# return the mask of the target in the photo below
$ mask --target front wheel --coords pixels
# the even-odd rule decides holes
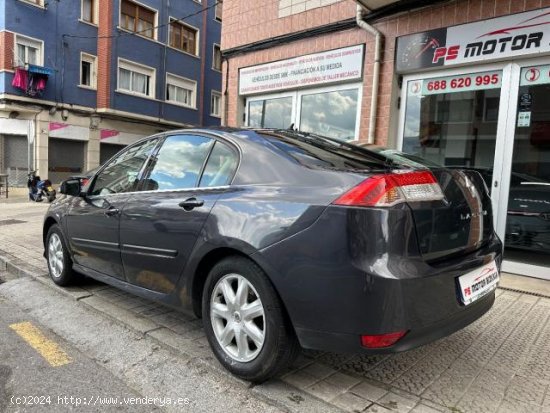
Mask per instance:
[[[51,226],[47,234],[46,253],[50,278],[58,285],[65,286],[72,284],[75,280],[76,276],[72,269],[72,261],[69,254],[64,237],[59,226],[56,224]]]
[[[254,382],[262,382],[276,375],[287,367],[299,353],[300,347],[285,314],[278,296],[264,272],[253,262],[243,257],[229,257],[216,264],[210,272],[205,284],[202,303],[203,322],[208,341],[216,357],[225,368],[238,377]]]

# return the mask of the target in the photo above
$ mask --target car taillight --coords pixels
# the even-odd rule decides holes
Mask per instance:
[[[411,172],[386,174],[373,176],[360,183],[333,202],[335,205],[358,206],[385,207],[394,205],[398,203],[405,202],[431,201],[444,199],[444,195],[438,183],[432,173],[428,171],[422,171],[418,172]]]
[[[394,344],[404,336],[408,331],[401,331],[397,332],[377,335],[361,335],[361,343],[363,347],[372,348],[381,348],[388,347]]]

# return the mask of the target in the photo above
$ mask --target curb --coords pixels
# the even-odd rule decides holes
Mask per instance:
[[[89,309],[127,329],[152,340],[174,355],[197,367],[206,367],[227,378],[235,384],[246,387],[259,399],[284,411],[291,411],[300,407],[308,411],[323,411],[346,412],[332,404],[326,402],[298,388],[292,387],[279,379],[272,380],[270,384],[278,383],[294,396],[298,394],[298,400],[304,404],[298,405],[282,391],[275,391],[271,388],[264,390],[256,385],[238,378],[229,373],[215,358],[207,343],[201,344],[194,340],[183,338],[177,333],[163,326],[115,305],[79,287],[59,287],[52,282],[47,273],[34,274],[31,270],[24,268],[25,263],[17,259],[12,262],[0,254],[0,271],[5,271],[18,278],[30,278],[69,298],[82,304]],[[191,348],[190,352],[183,351],[181,347]],[[116,311],[105,311],[105,309],[116,309]],[[304,405],[308,400],[309,409]],[[280,397],[275,398],[272,394]],[[198,350],[192,347],[198,347]]]

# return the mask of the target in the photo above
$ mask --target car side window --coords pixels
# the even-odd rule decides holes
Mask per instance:
[[[103,195],[116,193],[129,192],[135,190],[138,180],[138,176],[141,169],[148,158],[157,145],[158,139],[151,139],[134,146],[123,152],[109,163],[99,174],[94,181],[90,193],[92,195]]]
[[[217,141],[208,160],[199,185],[201,187],[211,187],[228,185],[232,179],[238,164],[238,155],[224,143]]]
[[[142,190],[174,190],[197,187],[199,177],[203,166],[215,140],[206,137],[190,135],[174,135],[166,138],[152,164],[151,171],[148,178],[144,180],[143,186]]]

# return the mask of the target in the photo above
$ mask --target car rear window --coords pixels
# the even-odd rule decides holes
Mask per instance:
[[[259,133],[273,145],[303,165],[310,168],[316,168],[346,170],[373,170],[386,169],[393,163],[387,157],[357,146],[330,138],[328,138],[317,135],[287,131],[263,131]]]

